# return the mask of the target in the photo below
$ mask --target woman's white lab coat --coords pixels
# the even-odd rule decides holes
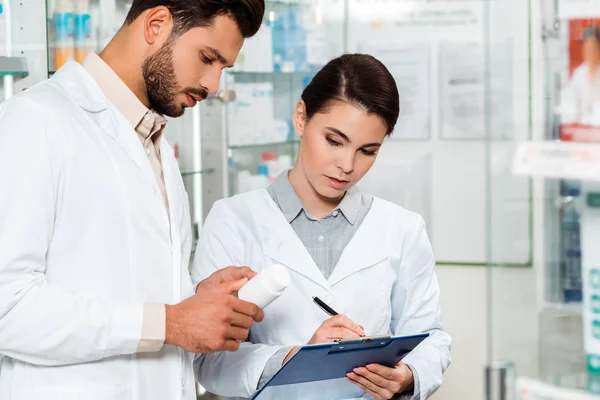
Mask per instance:
[[[572,77],[562,94],[562,106],[567,114],[563,120],[569,119],[568,110],[571,110],[571,114],[574,115],[575,121],[582,124],[598,125],[600,120],[600,115],[597,115],[600,110],[600,66],[596,67],[595,76],[593,80],[590,79],[589,68],[585,62],[574,70]]]
[[[417,371],[420,383],[420,398],[425,399],[442,384],[442,374],[450,363],[450,337],[444,332],[440,321],[439,290],[434,270],[434,257],[421,216],[376,197],[371,209],[342,255],[331,276],[326,280],[298,237],[266,190],[259,190],[216,202],[207,219],[202,231],[192,270],[192,281],[198,282],[216,270],[229,265],[247,265],[259,271],[275,263],[286,265],[292,276],[292,284],[281,297],[266,308],[264,320],[251,328],[250,343],[244,344],[238,352],[202,355],[195,362],[195,372],[200,383],[210,391],[226,396],[251,397],[256,391],[259,379],[269,358],[286,345],[299,345],[307,343],[320,324],[329,317],[313,303],[312,296],[318,296],[338,312],[349,316],[353,321],[364,326],[367,335],[382,334],[406,335],[428,332],[432,335],[403,360]]]
[[[173,303],[194,293],[187,268],[191,246],[190,223],[186,194],[172,150],[164,139],[161,145],[162,162],[169,201],[171,226],[155,176],[137,135],[124,117],[107,100],[94,80],[79,64],[72,62],[55,74],[53,78],[26,91],[0,106],[0,298],[0,355],[4,356],[0,376],[0,400],[107,400],[135,400],[196,399],[191,356],[172,346],[166,346],[159,352],[134,355],[142,333],[143,302]]]

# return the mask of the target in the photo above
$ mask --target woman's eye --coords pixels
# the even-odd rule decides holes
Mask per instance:
[[[208,57],[207,56],[203,54],[201,57],[203,62],[207,64],[210,64],[214,61]]]
[[[328,137],[326,139],[330,145],[335,146],[337,147],[342,145],[341,143],[332,139]]]
[[[377,154],[376,151],[371,151],[364,149],[360,149],[360,151],[363,155],[368,156],[375,156]]]

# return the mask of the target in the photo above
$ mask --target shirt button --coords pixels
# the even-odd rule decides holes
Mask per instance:
[[[324,237],[325,236],[321,235],[316,239],[320,242],[323,242],[324,241]]]
[[[149,121],[151,119],[150,115],[146,114],[144,118],[145,121]]]
[[[340,211],[337,210],[333,211],[332,215],[335,217],[337,217],[339,213],[339,212]]]
[[[146,152],[147,156],[150,156],[150,149],[146,149]]]

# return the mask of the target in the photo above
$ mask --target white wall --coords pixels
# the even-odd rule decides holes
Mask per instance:
[[[453,361],[444,378],[444,383],[440,390],[432,397],[436,400],[480,400],[484,398],[485,381],[484,370],[488,360],[489,345],[495,360],[509,360],[515,362],[518,375],[532,375],[537,371],[537,316],[534,269],[501,269],[490,271],[483,267],[449,266],[439,266],[436,271],[440,283],[443,320],[446,329],[453,338],[452,357]],[[489,317],[493,323],[492,331],[488,330]],[[491,304],[491,315],[487,308]],[[491,277],[491,288],[488,283]]]
[[[481,267],[456,267],[438,266],[437,273],[441,290],[441,300],[444,326],[453,339],[452,355],[453,361],[444,378],[444,384],[432,399],[441,400],[482,400],[484,392],[484,368],[486,361],[487,332],[486,325],[486,269]]]

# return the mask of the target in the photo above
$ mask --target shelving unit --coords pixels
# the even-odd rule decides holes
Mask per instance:
[[[29,73],[27,65],[27,61],[25,57],[12,57],[0,56],[0,76],[25,77],[29,76]]]
[[[316,13],[322,2],[305,0],[287,1],[268,1],[263,26],[256,36],[246,41],[235,67],[226,73],[222,83],[225,88],[236,93],[235,100],[225,105],[224,110],[226,125],[225,149],[227,168],[227,195],[234,195],[241,191],[264,187],[279,173],[287,167],[291,167],[295,161],[299,146],[299,139],[294,132],[292,121],[294,110],[303,90],[320,67],[319,62],[315,64],[313,54],[309,52],[307,36],[312,35],[311,44],[318,43],[320,24]],[[282,165],[272,171],[265,167],[267,157],[270,163],[278,162]],[[241,187],[240,182],[256,182],[258,186]],[[323,54],[320,64],[324,64],[333,54]]]
[[[515,366],[504,369],[504,376],[517,376],[516,381],[506,379],[500,386],[511,389],[506,398],[521,400],[545,399],[550,400],[588,400],[600,398],[600,368],[593,342],[599,338],[595,323],[600,315],[594,301],[594,285],[590,283],[600,236],[595,230],[598,224],[596,208],[600,205],[600,128],[591,125],[583,108],[575,110],[581,102],[572,102],[568,96],[575,64],[581,65],[582,61],[573,58],[582,41],[580,29],[600,18],[600,7],[591,4],[577,16],[566,17],[563,10],[577,2],[561,1],[557,2],[531,1],[531,45],[535,50],[530,64],[531,78],[545,92],[532,98],[533,107],[537,110],[530,123],[538,128],[536,137],[519,143],[514,148],[511,170],[515,176],[532,181],[532,202],[534,210],[534,241],[535,245],[534,272],[522,282],[501,281],[501,271],[488,270],[490,337],[489,355],[492,360],[509,360]],[[491,225],[489,247],[493,250],[499,240]],[[499,293],[513,290],[515,300],[510,302]],[[488,142],[488,155],[500,145]],[[490,75],[501,66],[490,65]],[[488,39],[493,42],[495,33],[490,33]],[[512,318],[513,315],[524,315],[522,319]]]

